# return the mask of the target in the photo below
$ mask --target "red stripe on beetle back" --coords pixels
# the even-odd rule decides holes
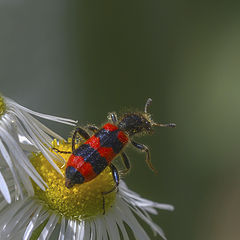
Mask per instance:
[[[100,139],[97,137],[93,135],[93,136],[86,141],[85,144],[89,144],[92,148],[96,149],[100,148]]]
[[[114,131],[118,129],[118,127],[110,123],[105,124],[103,127],[105,130],[111,131]]]
[[[81,168],[85,163],[84,158],[80,156],[76,156],[73,154],[72,154],[69,159],[67,163],[67,167],[70,166],[74,167],[75,169],[79,171]]]
[[[85,182],[89,181],[96,177],[97,175],[94,171],[92,166],[91,163],[87,162],[85,162],[81,167],[79,170],[79,171],[83,176],[85,180]]]
[[[101,147],[98,149],[98,153],[99,153],[101,157],[104,157],[107,161],[109,165],[110,163],[116,155],[111,147]]]
[[[128,141],[129,140],[127,136],[123,131],[119,131],[117,136],[120,142],[123,142],[121,143],[126,144]]]

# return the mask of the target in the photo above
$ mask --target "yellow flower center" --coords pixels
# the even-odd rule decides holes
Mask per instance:
[[[0,96],[0,116],[4,114],[6,110],[6,105],[4,101],[3,97]]]
[[[46,208],[54,211],[70,219],[83,220],[103,214],[103,197],[102,192],[106,192],[112,189],[115,185],[110,168],[108,167],[101,173],[91,181],[81,184],[75,184],[72,188],[68,189],[65,185],[65,179],[57,173],[41,153],[36,153],[31,158],[31,162],[47,184],[48,188],[45,191],[41,190],[34,182],[33,184],[35,192],[35,198],[39,200]],[[71,152],[71,139],[66,142],[62,142],[58,144],[56,140],[53,141],[52,147],[62,151]],[[114,203],[116,195],[116,191],[111,192],[111,193],[104,195],[105,203],[105,210],[107,211]],[[65,160],[67,162],[70,154],[59,153]],[[65,170],[66,166],[59,166],[63,174],[65,175]]]

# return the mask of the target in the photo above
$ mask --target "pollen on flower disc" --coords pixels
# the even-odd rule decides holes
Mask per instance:
[[[4,114],[6,110],[6,105],[4,101],[3,97],[0,96],[0,116]]]
[[[81,220],[91,218],[103,213],[103,201],[102,192],[106,192],[112,189],[115,185],[111,171],[108,166],[104,171],[91,181],[81,184],[77,184],[69,189],[65,186],[65,178],[55,171],[50,164],[41,153],[34,154],[31,158],[31,162],[49,187],[44,191],[42,190],[33,182],[35,193],[35,198],[39,200],[46,208],[54,211],[65,217],[72,219],[77,219]],[[105,200],[105,210],[107,211],[114,203],[116,195],[115,191],[104,196]],[[66,143],[57,144],[56,140],[53,143],[53,147],[61,151],[71,151],[71,140]],[[70,155],[71,154],[59,154],[67,161]],[[65,175],[65,167],[60,167],[63,174]]]

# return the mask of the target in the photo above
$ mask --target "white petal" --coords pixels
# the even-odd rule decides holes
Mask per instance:
[[[45,225],[45,221],[49,218],[50,212],[49,214],[48,210],[44,209],[40,212],[40,214],[36,223],[34,226],[34,230],[33,231],[37,229],[40,225],[44,223]]]
[[[1,198],[0,205],[0,212],[5,208],[7,207],[8,203],[2,199]]]
[[[153,230],[156,236],[156,232],[157,233],[164,239],[166,239],[166,238],[162,229],[157,225],[149,218],[147,218],[144,214],[143,216],[142,212],[137,209],[136,208],[135,212],[138,216],[150,226]]]
[[[32,121],[41,129],[46,133],[54,138],[61,140],[64,140],[62,137],[50,129],[48,128],[39,121],[31,116],[30,116]]]
[[[97,235],[97,239],[100,240],[104,239],[103,238],[103,229],[104,227],[102,223],[102,218],[98,217],[97,216],[95,220],[94,220],[96,228]]]
[[[20,186],[19,178],[18,178],[14,167],[11,159],[1,139],[1,134],[3,134],[3,130],[0,125],[0,153],[7,164],[11,172],[18,190],[20,191],[20,194],[23,198],[23,194]],[[7,141],[7,139],[4,140]]]
[[[39,186],[42,190],[46,190],[45,189],[43,185],[40,181],[44,182],[42,178],[32,165],[27,157],[19,146],[19,145],[16,144],[14,138],[5,131],[5,129],[1,129],[2,132],[1,133],[5,142],[7,141],[9,142],[5,145],[12,146],[9,150],[13,157],[13,158],[17,159],[17,162],[15,162],[15,165],[18,165],[25,169],[25,170],[28,174]]]
[[[34,206],[35,204],[36,203],[28,199],[21,207],[21,209],[17,212],[15,214],[8,223],[5,229],[3,230],[7,232],[7,233],[11,233],[13,235],[17,234],[22,228],[22,227],[27,225],[29,221],[31,216],[33,215],[36,210],[37,206]]]
[[[70,239],[75,240],[76,234],[76,221],[74,220],[68,220],[68,222],[66,232],[66,239]]]
[[[35,224],[38,219],[40,212],[42,208],[41,204],[40,206],[34,214],[24,233],[23,239],[25,240],[29,240],[32,234]]]
[[[21,134],[19,134],[18,137],[20,143],[22,148],[26,151],[31,152],[37,152],[38,150],[27,137]]]
[[[61,222],[61,226],[58,240],[64,240],[65,236],[65,217],[62,217]]]
[[[118,208],[122,210],[117,213],[122,217],[122,218],[129,226],[132,230],[136,239],[146,240],[150,240],[150,239],[143,228],[142,227],[138,222],[133,214],[129,209],[127,205],[119,198],[116,200],[118,200],[116,204],[120,207]]]
[[[103,236],[102,240],[106,240],[110,238],[108,238],[107,230],[104,224],[103,226],[103,230],[102,228],[103,232]]]
[[[89,221],[85,221],[84,234],[84,240],[90,240],[90,226]]]
[[[75,126],[77,122],[77,121],[72,120],[70,119],[59,117],[49,115],[36,112],[29,109],[18,104],[14,101],[6,97],[5,96],[6,104],[7,104],[13,107],[13,109],[17,109],[16,108],[20,109],[25,112],[27,112],[31,114],[39,117],[42,118],[66,124]]]
[[[20,168],[19,169],[18,173],[26,190],[28,194],[28,196],[32,196],[34,195],[34,191],[31,180],[30,179],[28,176],[28,175],[25,170],[26,169]],[[40,186],[38,185],[41,189],[41,186],[43,186],[40,182]],[[43,189],[45,189],[44,186]],[[37,182],[36,183],[37,185]]]
[[[54,168],[62,175],[61,171],[52,159],[52,157],[55,158],[53,157],[58,158],[54,155],[51,155],[51,153],[41,141],[39,141],[39,133],[37,129],[33,128],[31,123],[17,108],[16,111],[18,113],[18,117],[22,118],[21,119],[21,121],[29,134],[33,140],[33,142],[35,145],[42,153],[47,159]],[[50,146],[50,143],[46,143],[48,142],[46,140],[44,143]]]
[[[91,240],[95,240],[96,236],[96,230],[95,223],[92,219],[90,222],[90,228],[91,236]]]
[[[56,225],[59,218],[59,216],[55,214],[52,214],[49,219],[48,222],[42,231],[38,239],[41,240],[48,240],[51,235],[51,234],[55,228]]]
[[[122,219],[121,220],[118,216],[116,219],[116,221],[120,229],[123,236],[123,239],[125,240],[129,240],[129,238],[124,225]]]
[[[2,174],[1,173],[0,171],[0,190],[2,193],[5,199],[8,203],[11,203],[11,197],[9,192],[8,187]]]
[[[84,239],[85,225],[85,221],[81,221],[78,225],[77,227],[77,231],[76,235],[77,235],[76,239],[79,240],[83,240]]]
[[[155,203],[154,207],[165,210],[172,211],[174,210],[174,206],[167,204],[165,204]]]
[[[113,217],[111,213],[113,212],[111,211],[104,217],[105,221],[105,225],[107,229],[108,234],[110,238],[110,239],[119,240],[120,240],[120,238],[118,228],[116,224],[115,218]]]
[[[0,223],[0,235],[2,232],[6,227],[18,210],[22,208],[28,199],[23,199],[25,200],[18,201],[13,205],[8,205],[1,214]]]

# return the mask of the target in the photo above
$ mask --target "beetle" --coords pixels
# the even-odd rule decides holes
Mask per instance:
[[[108,165],[111,169],[115,185],[112,189],[106,192],[102,192],[103,198],[103,209],[105,214],[105,204],[104,195],[111,193],[119,186],[119,176],[118,171],[112,162],[119,154],[121,156],[125,169],[126,174],[130,168],[130,163],[128,158],[123,149],[129,144],[131,144],[136,148],[146,153],[146,162],[148,166],[152,171],[156,172],[151,162],[150,153],[148,147],[143,144],[135,142],[132,137],[142,133],[149,134],[152,132],[154,126],[165,127],[175,127],[175,123],[163,124],[156,123],[151,119],[151,115],[147,111],[148,107],[152,100],[150,97],[145,104],[144,112],[130,112],[122,115],[118,121],[117,113],[109,113],[110,122],[107,123],[100,129],[93,125],[88,125],[86,128],[94,133],[91,137],[87,131],[80,127],[75,129],[72,139],[72,152],[64,152],[67,153],[71,153],[66,166],[65,177],[66,175],[65,185],[67,188],[71,188],[76,184],[82,184],[93,179],[104,170]],[[86,141],[75,149],[77,133]]]

